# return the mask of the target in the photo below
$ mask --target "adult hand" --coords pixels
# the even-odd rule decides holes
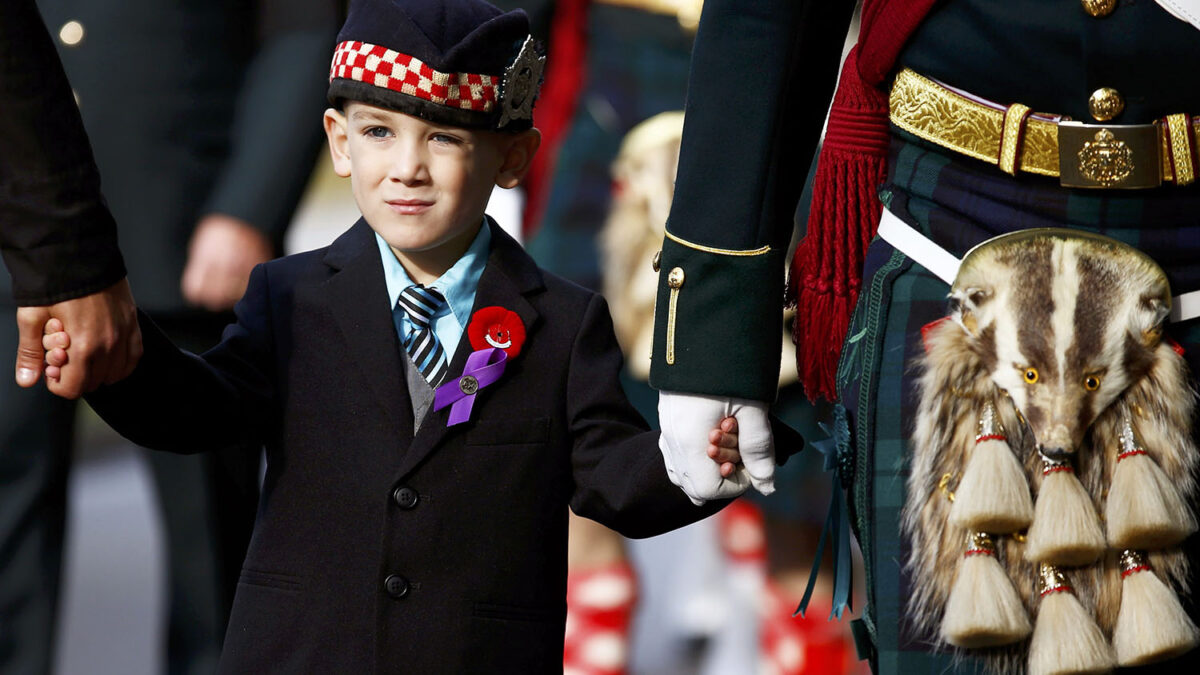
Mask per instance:
[[[211,214],[202,219],[193,233],[189,247],[189,256],[181,280],[181,290],[186,301],[212,311],[224,311],[232,308],[245,292],[250,273],[254,266],[274,258],[274,251],[270,241],[259,231],[243,220],[219,214]]]
[[[16,383],[23,387],[31,387],[37,382],[43,370],[45,351],[41,342],[46,324],[52,317],[60,320],[71,339],[69,362],[62,367],[57,380],[47,379],[47,389],[60,396],[73,399],[104,384],[119,381],[131,373],[142,355],[142,342],[133,299],[127,279],[99,292],[47,306],[19,307],[17,313],[19,340],[16,364]]]
[[[662,431],[659,444],[670,480],[682,489],[695,504],[699,505],[708,500],[736,497],[752,486],[765,495],[774,492],[774,447],[767,415],[767,404],[759,401],[659,391],[659,418]],[[728,477],[722,477],[719,463],[708,454],[710,432],[727,416],[736,417],[739,436],[739,448],[743,463]]]

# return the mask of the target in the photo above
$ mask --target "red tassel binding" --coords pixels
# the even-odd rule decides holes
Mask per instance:
[[[862,81],[857,72],[857,47],[848,55],[830,113],[827,132],[814,179],[812,203],[805,237],[795,251],[789,276],[788,302],[798,307],[792,335],[797,347],[797,367],[808,398],[836,398],[834,378],[841,347],[858,294],[863,260],[878,223],[882,206],[876,193],[885,176],[888,142],[887,95]]]
[[[897,54],[937,0],[864,0],[859,42],[846,58],[832,106],[813,184],[813,193],[806,235],[794,254],[789,277],[788,304],[797,306],[793,337],[797,345],[797,367],[808,398],[836,399],[835,375],[842,344],[857,297],[866,250],[876,231],[881,209],[876,191],[884,180],[889,143],[888,102],[884,82],[893,69]]]

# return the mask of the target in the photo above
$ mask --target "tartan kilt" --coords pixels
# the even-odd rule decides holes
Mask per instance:
[[[906,617],[905,600],[910,594],[901,566],[908,553],[900,532],[900,516],[905,500],[909,458],[907,448],[917,410],[913,361],[921,349],[920,328],[945,314],[948,285],[878,237],[867,254],[859,300],[846,339],[838,374],[840,402],[845,407],[856,464],[851,492],[852,518],[866,567],[867,606],[856,632],[870,635],[874,644],[872,665],[876,673],[905,675],[984,672],[980,661],[932,652],[930,637],[919,635]],[[1166,271],[1174,294],[1200,289],[1200,188],[1167,186],[1149,191],[1066,190],[1053,180],[1033,176],[1011,177],[982,162],[950,154],[894,129],[888,177],[880,196],[893,213],[960,257],[972,246],[1000,233],[1033,227],[1066,227],[1093,230],[1133,245],[1154,258]],[[1193,376],[1200,371],[1200,319],[1167,326],[1167,334],[1181,344]],[[1198,649],[1174,661],[1120,672],[1192,672],[1200,657]],[[1192,598],[1183,600],[1194,620],[1198,617],[1196,598],[1200,593],[1197,564],[1193,566]],[[1194,561],[1200,561],[1196,535],[1184,543]]]

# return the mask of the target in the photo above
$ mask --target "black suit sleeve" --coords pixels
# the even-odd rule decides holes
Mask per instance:
[[[679,169],[662,252],[650,383],[657,389],[774,401],[778,373],[785,258],[796,210],[835,84],[838,64],[854,5],[853,0],[706,0],[693,51]]]
[[[659,432],[647,431],[647,424],[626,399],[619,381],[623,358],[615,338],[607,304],[596,294],[589,305],[574,343],[570,366],[567,397],[569,431],[574,441],[572,461],[576,487],[570,507],[579,515],[595,520],[628,537],[639,538],[661,534],[704,518],[726,505],[728,501],[710,502],[701,507],[694,506],[681,490],[669,481],[658,445]]]
[[[236,100],[231,153],[220,173],[204,211],[238,217],[256,227],[279,248],[285,230],[311,174],[323,136],[320,119],[325,102],[329,68],[341,12],[335,0],[265,0],[259,3],[261,41],[245,73]]]
[[[105,386],[86,396],[87,402],[113,429],[134,443],[153,449],[189,453],[259,446],[266,442],[273,419],[273,362],[270,341],[267,276],[263,264],[253,270],[247,292],[235,308],[237,322],[227,327],[221,343],[200,357],[180,349],[143,313],[138,313],[145,352],[131,376],[113,385]]]
[[[5,0],[0,3],[0,247],[13,280],[13,297],[19,305],[46,305],[95,292],[114,284],[125,276],[125,267],[117,245],[116,226],[101,196],[99,175],[66,76],[33,0]]]

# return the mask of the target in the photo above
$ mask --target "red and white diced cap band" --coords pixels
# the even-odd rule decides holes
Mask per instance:
[[[490,113],[496,105],[500,78],[496,76],[468,73],[446,73],[435,70],[417,58],[380,46],[358,41],[344,41],[337,46],[331,66],[330,79],[341,78],[364,83],[398,92],[452,108]]]

